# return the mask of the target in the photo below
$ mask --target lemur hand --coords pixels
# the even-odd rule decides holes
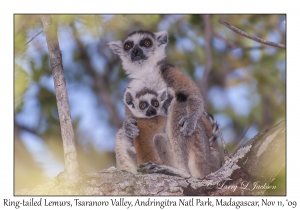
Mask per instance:
[[[198,118],[195,114],[191,114],[187,116],[182,118],[179,122],[180,127],[181,125],[180,131],[183,136],[191,136],[195,130]]]
[[[137,123],[135,119],[129,118],[130,119],[126,119],[123,123],[124,132],[125,136],[129,137],[130,138],[134,138],[138,136],[139,134],[139,128],[137,127]]]

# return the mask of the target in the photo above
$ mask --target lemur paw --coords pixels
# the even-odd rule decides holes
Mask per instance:
[[[183,136],[191,136],[195,130],[197,122],[197,118],[196,115],[192,114],[191,115],[184,117],[179,121],[179,125],[181,126],[180,131]]]
[[[125,137],[126,136],[130,138],[134,138],[138,136],[139,134],[139,128],[137,127],[137,123],[135,119],[129,118],[130,119],[126,119],[123,124],[124,130]]]
[[[139,172],[144,173],[151,173],[151,170],[156,167],[156,164],[155,164],[151,162],[147,162],[138,166],[140,167],[136,170]]]
[[[173,176],[179,176],[180,178],[180,175],[173,172],[167,168],[162,167],[164,166],[157,165],[151,162],[147,162],[145,163],[140,165],[138,169],[137,170],[138,172],[151,174],[156,173],[168,175]]]

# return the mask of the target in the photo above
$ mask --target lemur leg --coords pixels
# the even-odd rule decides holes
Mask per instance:
[[[159,133],[154,136],[153,141],[159,157],[159,163],[162,165],[173,166],[173,158],[172,147],[168,138],[167,134],[163,133]]]
[[[151,162],[147,162],[143,164],[141,164],[137,170],[139,172],[152,174],[153,173],[166,174],[164,175],[177,176],[187,178],[191,177],[190,175],[178,169],[173,167],[174,163],[173,162],[173,152],[171,144],[169,139],[166,133],[159,133],[154,136],[153,141],[160,159],[160,164],[156,164]]]
[[[173,163],[172,159],[173,161],[172,147],[166,133],[158,133],[153,137],[154,144],[160,159],[160,164],[158,165],[151,162],[147,162],[143,164],[141,164],[137,170],[138,171],[144,173],[157,173],[174,176],[178,176],[188,178],[191,176],[187,174],[173,167],[172,168]]]
[[[136,121],[134,119],[128,118],[130,119],[125,120],[123,124],[123,126],[118,132],[116,136],[116,149],[115,147],[116,156],[117,168],[121,170],[125,170],[130,172],[133,173],[137,173],[137,165],[136,152],[135,148],[133,144],[133,138],[137,136],[139,131],[139,130],[136,125]]]
[[[136,151],[133,145],[132,140],[131,138],[125,136],[124,133],[123,128],[121,128],[118,132],[116,138],[116,149],[115,147],[116,156],[117,168],[121,170],[125,170],[130,172],[133,173],[137,173],[137,166],[136,155]]]

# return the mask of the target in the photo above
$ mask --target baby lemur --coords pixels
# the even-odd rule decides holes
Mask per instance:
[[[110,48],[121,58],[123,67],[128,76],[131,80],[129,84],[131,88],[132,95],[136,95],[137,93],[145,88],[158,92],[166,88],[174,98],[172,101],[165,125],[160,125],[166,128],[166,136],[160,136],[161,139],[168,138],[170,143],[173,157],[171,166],[177,170],[175,171],[190,177],[201,178],[214,170],[216,164],[212,162],[209,142],[206,134],[204,124],[200,119],[204,112],[204,102],[198,88],[190,78],[186,76],[174,66],[166,61],[165,56],[165,47],[168,41],[168,35],[165,31],[154,33],[147,31],[135,31],[127,36],[124,40],[109,43]],[[130,110],[126,110],[127,120],[125,120],[124,125],[127,129],[122,129],[118,132],[117,137],[121,135],[128,137],[137,130],[136,121]],[[144,165],[142,168],[148,172],[164,172],[169,169],[162,165],[157,165],[152,163],[152,166]],[[116,153],[120,152],[120,147],[116,145]],[[123,161],[119,159],[119,163]]]
[[[118,132],[116,140],[116,154],[117,164],[119,168],[135,173],[137,172],[137,165],[150,161],[157,164],[170,165],[172,157],[169,155],[172,155],[171,146],[168,140],[166,141],[157,141],[155,137],[156,133],[163,133],[165,129],[168,109],[171,101],[173,97],[169,95],[166,90],[163,90],[158,93],[152,90],[145,88],[140,91],[134,96],[130,91],[130,87],[127,87],[124,96],[124,102],[126,105],[126,112],[133,114],[132,118],[126,119],[122,128]]]

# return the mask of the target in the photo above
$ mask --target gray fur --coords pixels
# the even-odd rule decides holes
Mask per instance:
[[[168,99],[164,101],[164,102],[162,107],[165,113],[167,114],[169,111],[168,111],[172,101],[174,97],[172,95],[168,94]]]
[[[160,45],[158,46],[163,45],[168,43],[168,33],[166,32],[162,32],[158,35],[157,40],[159,44]]]
[[[132,98],[132,94],[131,96],[130,92],[127,92],[125,95],[125,103],[128,105],[133,105],[132,101],[133,99]]]
[[[125,170],[130,172],[133,173],[137,173],[137,166],[136,155],[136,151],[133,144],[132,139],[133,138],[129,138],[124,134],[123,130],[124,131],[122,127],[118,132],[116,136],[116,146],[115,150],[116,152],[116,156],[117,168],[121,170]]]
[[[171,145],[166,133],[159,133],[155,135],[153,139],[155,147],[156,147],[158,155],[160,159],[161,164],[171,166],[173,165],[173,154],[171,150]]]
[[[131,33],[128,35],[127,36],[124,40],[128,39],[130,37],[135,34],[145,35],[149,35],[150,36],[154,39],[155,38],[155,34],[152,32],[145,30],[138,30],[140,31],[135,31]]]
[[[145,87],[146,88],[144,88],[138,92],[136,94],[136,98],[140,98],[142,96],[147,94],[151,94],[155,96],[158,96],[158,93],[157,92]]]
[[[115,41],[117,42],[112,42],[108,43],[108,46],[112,49],[115,54],[120,55],[121,55],[123,51],[122,46],[122,42],[120,41]]]
[[[136,152],[133,144],[132,147],[128,148],[127,151],[127,152],[129,159],[134,160],[132,161],[136,163]]]
[[[208,118],[212,125],[212,131],[213,135],[209,138],[210,145],[211,147],[213,143],[218,137],[218,131],[219,127],[217,122],[214,118],[213,115],[210,114],[206,112],[202,113]]]
[[[125,136],[132,139],[138,136],[139,134],[139,129],[138,129],[136,120],[135,120],[131,118],[128,119],[127,119],[123,122],[123,126],[124,134]]]
[[[161,102],[162,101],[166,99],[165,98],[167,95],[166,91],[164,91],[159,98]]]
[[[191,114],[188,116],[182,117],[178,124],[181,126],[180,131],[182,135],[188,137],[186,136],[191,136],[192,134],[195,130],[197,123],[197,119],[199,119],[199,117],[195,114]]]

